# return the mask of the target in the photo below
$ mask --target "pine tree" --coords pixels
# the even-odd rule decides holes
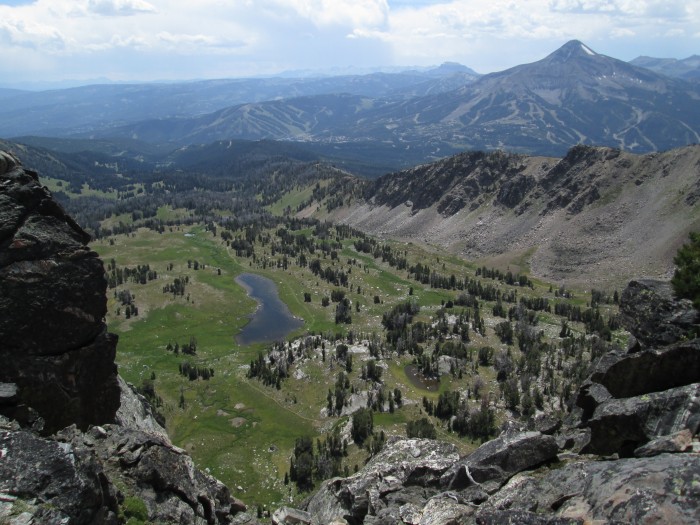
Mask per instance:
[[[700,310],[700,232],[690,232],[690,242],[681,247],[674,258],[674,262],[677,268],[671,281],[675,294],[679,298],[686,298],[692,300],[695,308]]]

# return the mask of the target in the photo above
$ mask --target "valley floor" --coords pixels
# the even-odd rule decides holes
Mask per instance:
[[[585,311],[591,300],[590,290],[572,292],[533,280],[530,286],[510,285],[455,256],[426,250],[412,243],[378,243],[388,254],[399,255],[411,266],[421,263],[433,274],[447,277],[448,285],[419,281],[405,268],[356,249],[358,237],[308,228],[290,232],[262,231],[255,243],[255,256],[238,253],[222,236],[200,225],[167,228],[162,234],[144,228],[95,241],[92,246],[104,259],[110,279],[108,325],[120,337],[117,359],[121,376],[150,395],[166,419],[168,431],[174,443],[190,452],[198,465],[226,483],[240,500],[270,508],[299,501],[306,494],[285,481],[298,438],[326,439],[336,430],[350,445],[340,463],[346,473],[361,467],[368,456],[366,448],[351,444],[352,411],[374,403],[375,436],[405,435],[407,423],[427,416],[440,438],[452,442],[464,453],[476,447],[481,439],[451,430],[450,419],[437,416],[439,404],[456,392],[465,418],[486,406],[492,413],[494,428],[522,412],[559,411],[593,357],[588,326],[577,320],[567,322],[568,336],[560,339],[563,316],[553,313],[552,306],[559,303]],[[255,272],[275,281],[281,298],[305,324],[271,355],[266,345],[241,346],[234,341],[256,304],[233,279],[242,272]],[[517,343],[506,344],[496,335],[496,325],[508,320],[507,310],[524,300],[531,308],[537,300],[551,310],[531,310],[528,330],[541,346],[530,360]],[[386,341],[385,313],[412,301],[421,309],[407,327],[424,326],[427,335],[409,351],[396,347],[409,341]],[[518,298],[497,315],[492,312],[501,301],[478,299],[470,307],[453,304],[467,292],[456,289],[455,281],[470,281]],[[333,249],[317,249],[303,266],[300,259],[274,251],[280,233],[303,236],[321,246],[324,240],[334,243]],[[249,375],[252,362],[262,360],[272,369],[288,355],[288,373],[269,385]],[[406,373],[410,363],[441,374],[438,389],[426,390]],[[323,306],[324,300],[341,290],[348,301],[352,323],[335,323],[339,301]],[[341,287],[311,271],[308,264],[317,258],[322,268],[345,274],[348,283]],[[497,381],[497,366],[505,366],[507,377],[529,377],[510,381],[521,401],[506,400],[503,379]],[[343,395],[342,409],[328,416],[329,396]],[[604,319],[614,319],[615,305],[602,304],[596,309]],[[370,360],[381,368],[379,382],[366,378]],[[337,394],[339,373],[346,376],[346,386]],[[613,330],[613,341],[625,338]]]

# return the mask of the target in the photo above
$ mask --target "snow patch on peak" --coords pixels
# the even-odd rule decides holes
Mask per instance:
[[[589,55],[594,56],[597,54],[594,52],[584,44],[580,44],[583,51],[587,53]]]

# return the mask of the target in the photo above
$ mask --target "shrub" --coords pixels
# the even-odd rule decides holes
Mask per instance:
[[[410,421],[406,424],[406,433],[408,438],[423,438],[436,439],[436,431],[434,425],[426,418],[422,418],[418,420]]]
[[[690,299],[696,309],[700,309],[700,232],[690,232],[690,242],[682,246],[673,260],[677,268],[671,281],[674,291],[677,297]]]
[[[352,420],[351,434],[354,441],[360,445],[372,434],[373,428],[373,416],[371,410],[364,407],[353,413]]]
[[[139,525],[147,522],[149,517],[147,508],[143,500],[137,497],[126,497],[121,506],[122,517],[125,519],[127,524],[132,525]]]

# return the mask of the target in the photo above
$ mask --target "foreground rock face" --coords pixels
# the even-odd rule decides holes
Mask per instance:
[[[664,523],[697,523],[700,518],[700,486],[696,483],[700,472],[700,460],[697,454],[666,454],[652,459],[626,459],[615,461],[575,461],[559,469],[552,470],[543,475],[520,476],[515,478],[484,505],[480,512],[490,511],[497,513],[509,509],[520,509],[539,514],[553,514],[559,517],[571,519],[578,523],[630,523],[641,524]]]
[[[128,514],[136,502],[143,507],[144,517],[155,523],[202,524],[230,523],[234,514],[245,509],[244,505],[233,498],[222,483],[197,469],[188,455],[171,444],[167,438],[114,425],[94,427],[85,434],[74,427],[66,428],[51,440],[18,428],[5,420],[0,420],[0,446],[4,454],[0,466],[0,492],[10,496],[0,508],[0,515],[13,516],[20,509],[29,509],[35,523],[117,524],[119,515]]]
[[[123,427],[159,435],[168,441],[166,429],[158,422],[156,413],[153,407],[146,398],[137,392],[133,385],[127,383],[120,377],[118,378],[121,394],[121,403],[116,415],[115,422]]]
[[[393,440],[356,475],[326,481],[301,512],[288,508],[275,514],[275,524],[307,523],[311,524],[344,523],[428,525],[481,524],[557,525],[594,523],[677,524],[700,524],[700,444],[697,437],[700,426],[700,340],[691,338],[697,329],[697,313],[688,302],[675,300],[666,284],[648,281],[632,283],[623,294],[623,318],[635,341],[629,353],[613,352],[602,357],[576,396],[576,406],[563,425],[543,420],[541,427],[553,436],[537,432],[507,432],[464,457],[456,459],[453,447],[431,440]]]
[[[119,403],[119,389],[114,361],[117,337],[107,333],[103,319],[106,312],[106,281],[101,260],[86,245],[90,237],[69,217],[40,184],[35,173],[23,169],[15,158],[0,151],[0,315],[0,331],[2,335],[0,381],[17,384],[19,406],[32,407],[44,421],[44,431],[48,434],[73,423],[84,429],[89,425],[112,422]]]
[[[2,336],[0,378],[0,524],[118,525],[124,523],[202,524],[256,523],[244,513],[245,505],[233,498],[222,483],[197,468],[186,452],[172,445],[149,403],[118,376],[114,361],[117,337],[105,331],[106,283],[102,261],[86,245],[89,236],[52,200],[48,191],[40,186],[36,173],[22,169],[16,158],[0,151],[0,332]]]
[[[0,445],[4,453],[0,465],[0,490],[11,497],[3,506],[3,514],[9,517],[17,513],[15,507],[28,508],[36,523],[59,523],[65,519],[72,523],[116,523],[118,506],[115,489],[108,482],[94,457],[84,448],[78,449],[65,443],[44,439],[32,433],[13,428],[6,422],[0,422]],[[21,499],[26,495],[31,495],[32,504]]]
[[[497,488],[515,474],[524,470],[534,468],[556,458],[559,449],[554,437],[536,432],[527,432],[513,435],[502,435],[478,448],[475,452],[459,461],[448,470],[441,478],[442,486],[450,490],[457,490],[479,485]]]
[[[337,518],[343,518],[353,523],[361,523],[368,516],[385,515],[399,493],[409,501],[425,502],[428,494],[437,492],[441,475],[460,458],[454,445],[428,440],[412,439],[410,440],[390,441],[382,452],[372,459],[361,472],[348,478],[332,480],[326,483],[310,501],[306,509],[318,523],[327,523]],[[406,489],[412,487],[421,487],[418,494],[406,495]]]

